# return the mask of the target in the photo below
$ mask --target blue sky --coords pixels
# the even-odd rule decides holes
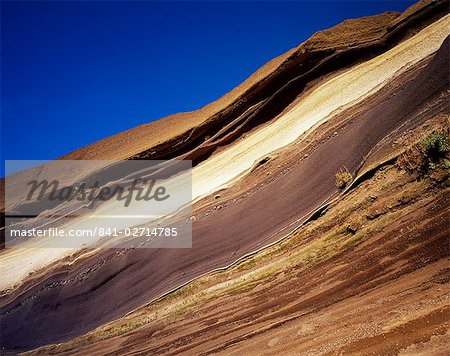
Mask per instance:
[[[319,30],[330,27],[346,19],[393,10],[402,11],[414,1],[312,1],[264,2],[250,1],[228,2],[206,1],[158,2],[150,1],[128,2],[84,1],[22,2],[2,2],[1,15],[1,134],[2,142],[1,159],[52,159],[120,131],[178,112],[196,109],[219,97],[237,85],[267,61],[297,45]]]

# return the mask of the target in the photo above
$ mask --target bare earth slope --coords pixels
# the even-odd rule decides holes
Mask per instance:
[[[449,251],[448,237],[450,232],[448,213],[443,207],[449,204],[448,178],[446,186],[430,177],[421,180],[392,163],[376,169],[372,176],[329,207],[324,215],[291,235],[287,240],[264,251],[229,270],[203,277],[169,297],[139,310],[128,316],[64,344],[42,348],[37,353],[64,352],[70,354],[116,354],[119,349],[122,354],[209,354],[213,353],[238,355],[290,354],[313,355],[346,354],[358,355],[413,354],[445,354],[449,339]],[[434,129],[449,130],[448,119],[434,117],[407,134],[401,134],[401,151],[409,148],[404,144],[413,143]]]
[[[240,257],[288,234],[307,219],[326,201],[337,211],[354,205],[359,214],[369,214],[358,200],[366,197],[360,187],[346,199],[342,198],[334,183],[334,174],[345,165],[355,177],[399,154],[396,141],[412,132],[421,132],[431,125],[445,125],[448,116],[449,54],[447,2],[424,1],[401,15],[391,13],[347,22],[315,35],[304,44],[271,62],[227,96],[196,113],[185,114],[140,127],[80,150],[62,158],[155,158],[184,157],[195,159],[194,178],[201,189],[205,189],[194,206],[193,249],[81,251],[75,257],[68,257],[45,267],[13,288],[5,289],[0,301],[1,344],[4,349],[28,349],[73,338],[86,333],[213,269],[228,265]],[[402,182],[423,194],[398,208],[402,218],[392,224],[361,221],[346,220],[336,212],[319,218],[322,234],[311,233],[306,240],[313,246],[308,261],[291,265],[285,261],[280,265],[265,262],[258,267],[267,268],[266,280],[238,289],[237,300],[229,289],[217,302],[200,303],[199,315],[195,313],[196,298],[192,307],[193,313],[184,318],[184,310],[173,319],[146,318],[132,327],[121,327],[127,318],[113,324],[116,331],[90,334],[99,343],[88,347],[83,337],[72,344],[62,345],[60,351],[113,353],[114,347],[125,347],[124,352],[167,353],[184,351],[194,353],[221,351],[245,354],[265,351],[264,345],[279,353],[286,347],[320,352],[340,349],[345,353],[362,351],[361,339],[371,344],[376,352],[388,353],[394,350],[379,340],[380,330],[371,330],[370,321],[352,314],[352,308],[372,308],[377,295],[389,305],[386,311],[407,307],[393,291],[397,287],[406,293],[412,288],[411,302],[420,303],[421,282],[440,280],[448,257],[446,212],[435,208],[448,203],[447,194],[421,185],[411,176],[397,177],[392,166],[388,175],[365,183],[374,189]],[[425,298],[436,307],[419,308],[415,316],[396,324],[393,320],[383,327],[389,337],[395,339],[402,330],[421,330],[410,343],[400,345],[395,351],[414,345],[421,335],[441,335],[445,322],[444,292],[433,285],[432,295]],[[357,335],[347,341],[339,334],[334,342],[330,333],[322,332],[323,346],[315,339],[318,329],[333,328],[323,320],[333,317],[340,326],[353,315],[365,331],[360,336],[351,324],[348,332]],[[286,136],[286,144],[253,144],[271,130],[282,133],[283,127],[298,131]],[[219,168],[221,164],[234,174],[224,185],[216,181],[205,167]],[[341,239],[322,240],[336,227],[354,224],[362,234],[344,231]],[[414,249],[409,244],[412,235],[403,233],[411,222],[429,215],[429,224],[417,224],[411,229],[417,238]],[[6,253],[0,256],[13,273],[19,257]],[[295,238],[288,256],[302,253],[305,243]],[[215,189],[222,188],[220,200],[213,199]],[[299,340],[286,338],[295,328]],[[207,282],[220,285],[222,275]],[[239,267],[230,278],[240,280]],[[160,310],[171,310],[164,299]],[[140,308],[137,319],[149,312]],[[437,327],[432,330],[426,329],[427,322]],[[372,313],[374,319],[380,319],[382,314]],[[382,194],[394,194],[386,187]],[[240,300],[246,301],[248,308],[240,305]],[[361,239],[361,244],[347,250]],[[133,330],[149,322],[143,329]],[[312,261],[311,269],[303,270]]]

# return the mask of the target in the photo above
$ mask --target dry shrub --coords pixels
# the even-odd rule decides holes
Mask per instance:
[[[425,156],[419,145],[416,144],[410,148],[402,154],[401,154],[397,160],[397,165],[400,169],[405,170],[409,172],[422,172],[427,165],[426,157]]]
[[[341,169],[341,170],[335,174],[335,182],[336,186],[340,189],[344,189],[353,179],[353,177],[346,167],[342,168]]]

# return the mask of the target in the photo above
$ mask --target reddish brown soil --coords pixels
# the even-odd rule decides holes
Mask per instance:
[[[357,108],[362,114],[356,114],[347,123],[345,129],[323,141],[317,143],[310,155],[302,160],[296,155],[289,157],[287,162],[280,156],[278,162],[290,168],[276,180],[269,182],[254,194],[241,193],[239,201],[227,202],[225,207],[207,215],[200,210],[193,230],[193,248],[189,250],[129,250],[122,254],[108,251],[100,253],[55,274],[48,274],[45,279],[28,290],[17,290],[2,303],[2,344],[7,347],[33,347],[52,342],[61,341],[88,331],[97,326],[117,317],[170,289],[210,269],[227,264],[244,254],[284,234],[280,232],[293,223],[297,223],[326,199],[337,193],[334,184],[334,173],[345,164],[353,172],[365,156],[384,137],[402,124],[404,131],[424,120],[423,110],[429,110],[431,115],[448,108],[435,100],[448,86],[448,40],[436,57],[411,80],[393,85],[396,90],[376,94],[377,100],[367,100],[368,107]],[[377,278],[368,272],[358,276],[361,287]],[[321,304],[313,299],[302,305],[302,310]],[[354,277],[342,275],[344,285],[355,284]],[[294,304],[291,310],[283,310],[284,314],[297,310]],[[332,303],[334,299],[329,296],[322,300]],[[352,289],[353,293],[361,293],[362,289]],[[345,296],[335,291],[332,296],[341,295],[338,299]],[[440,248],[432,253],[446,253]],[[261,310],[267,310],[265,305]]]
[[[189,250],[143,250],[105,251],[70,266],[54,266],[41,278],[32,280],[2,299],[1,313],[1,347],[23,349],[66,340],[114,319],[171,289],[211,269],[228,264],[240,256],[278,238],[302,221],[326,200],[338,194],[334,184],[334,173],[344,165],[353,172],[357,171],[374,147],[392,132],[403,133],[439,113],[448,113],[447,97],[443,95],[448,91],[448,40],[427,66],[422,63],[368,100],[337,118],[335,122],[343,124],[335,135],[328,125],[321,128],[305,151],[292,150],[278,155],[275,161],[251,174],[242,183],[223,195],[220,209],[202,202],[195,208],[196,218],[193,229],[193,248]],[[448,197],[440,197],[396,224],[387,232],[304,274],[292,275],[278,283],[271,284],[270,292],[250,294],[247,298],[248,308],[237,307],[242,299],[236,298],[210,306],[201,322],[202,328],[196,328],[198,320],[187,320],[178,335],[173,328],[159,333],[159,342],[142,346],[150,331],[139,335],[127,345],[132,352],[136,344],[147,353],[189,350],[198,346],[200,351],[232,351],[243,340],[269,337],[271,331],[289,326],[314,312],[324,311],[346,300],[361,298],[367,293],[380,293],[386,298],[393,296],[398,280],[429,264],[430,268],[424,275],[434,283],[431,291],[437,295],[434,284],[440,283],[448,254],[448,222],[442,212],[435,212],[437,204],[448,204]],[[227,107],[227,111],[199,130],[200,140],[202,133],[221,129],[228,118],[269,97],[264,89],[285,88],[286,80],[299,73],[290,72],[290,66],[304,60],[301,48],[275,60],[230,95],[200,112],[181,115],[128,131],[76,152],[63,158],[124,158],[143,153],[142,158],[148,157],[148,148],[167,140],[171,141],[160,146],[160,151],[175,155],[187,152],[196,141],[189,142],[179,153],[167,150],[173,137],[205,122],[209,118]],[[365,56],[384,50],[406,35],[407,30],[399,24],[409,24],[411,30],[419,28],[442,12],[442,1],[441,5],[427,5],[393,26],[403,30],[379,40]],[[414,342],[431,334],[423,325],[432,324],[437,335],[445,324],[445,310],[440,314],[440,309],[390,332],[393,340],[406,331],[419,326],[424,332],[409,336]],[[390,33],[389,23],[398,15],[386,14],[373,19],[370,33]],[[390,352],[394,346],[384,345],[375,334],[365,338],[372,349]],[[414,230],[415,242],[411,242],[410,235],[401,233],[413,221],[419,221]],[[239,104],[237,100],[255,85],[261,89]],[[354,344],[346,344],[343,352],[359,351],[362,347],[356,339]],[[254,178],[277,166],[257,188]],[[355,62],[355,52],[349,57],[353,59],[330,68],[335,69]],[[413,280],[403,288],[417,290],[422,287]],[[309,57],[313,69],[323,54],[317,57]],[[326,274],[336,265],[345,267],[330,275]],[[242,353],[258,351],[257,346],[250,345]],[[430,214],[431,220],[421,225],[422,217]],[[266,112],[275,113],[284,107],[272,109],[270,104]],[[309,81],[329,72],[320,70]],[[365,38],[362,31],[362,42],[373,42],[371,37]],[[390,311],[402,302],[393,300]],[[397,350],[412,344],[400,342]],[[288,93],[298,95],[298,88]],[[286,58],[293,59],[287,66]]]
[[[117,354],[118,350],[123,354],[192,354],[199,355],[215,353],[243,355],[252,354],[280,354],[295,350],[299,354],[358,354],[369,355],[396,354],[403,351],[407,354],[415,348],[427,354],[431,350],[438,352],[446,342],[446,333],[450,325],[449,313],[450,271],[448,237],[450,233],[449,217],[446,207],[450,201],[450,193],[429,180],[420,181],[394,167],[377,171],[375,177],[365,182],[327,212],[314,230],[299,232],[296,241],[273,257],[260,261],[250,269],[256,270],[261,265],[276,265],[279,258],[289,255],[315,241],[328,229],[352,222],[347,213],[341,218],[342,206],[354,209],[351,216],[366,216],[375,209],[388,205],[382,217],[366,219],[365,224],[369,225],[361,240],[335,256],[309,266],[302,260],[253,284],[245,286],[206,301],[200,301],[185,313],[171,317],[163,317],[122,335],[98,341],[81,340],[40,350],[43,354],[63,351],[69,354]],[[403,198],[412,192],[409,203],[400,202],[392,196],[401,191]],[[153,310],[163,310],[171,304],[163,301],[152,306]],[[391,217],[383,222],[383,216]]]

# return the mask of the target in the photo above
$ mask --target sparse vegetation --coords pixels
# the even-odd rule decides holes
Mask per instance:
[[[335,174],[335,182],[336,186],[340,189],[344,189],[353,179],[353,177],[346,167],[345,167]]]
[[[397,163],[400,168],[411,172],[415,172],[422,176],[427,175],[435,175],[435,173],[443,169],[447,171],[450,167],[450,162],[447,158],[448,154],[450,151],[450,141],[448,135],[439,131],[434,131],[434,132],[425,137],[421,142],[413,146],[400,156]]]
[[[440,132],[434,132],[429,135],[424,139],[422,140],[421,145],[425,152],[425,153],[430,160],[435,161],[445,157],[445,155],[449,152],[450,148],[450,144],[448,136]]]
[[[307,224],[283,242],[260,252],[254,256],[229,270],[203,277],[187,285],[155,304],[150,305],[126,318],[101,327],[87,334],[72,340],[65,344],[58,345],[58,350],[68,350],[126,334],[146,326],[153,328],[156,322],[170,322],[187,317],[198,308],[204,308],[207,302],[219,298],[235,298],[234,293],[243,293],[236,296],[244,295],[244,290],[250,291],[257,286],[261,288],[272,283],[268,279],[283,273],[288,274],[287,278],[301,274],[306,270],[332,258],[363,241],[378,237],[377,233],[386,230],[386,234],[392,233],[391,224],[410,212],[410,206],[433,196],[433,187],[423,181],[419,182],[411,176],[389,168],[355,189],[354,193],[343,197],[337,202],[333,203],[326,215]],[[368,200],[368,196],[378,198]],[[376,216],[369,218],[373,212]],[[147,329],[142,332],[152,332]]]

